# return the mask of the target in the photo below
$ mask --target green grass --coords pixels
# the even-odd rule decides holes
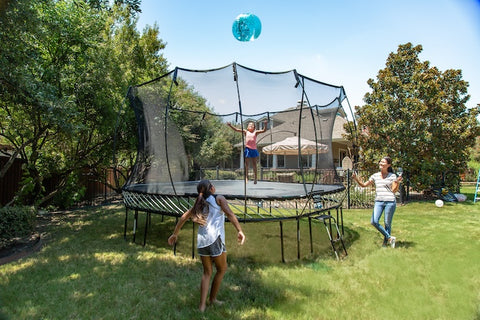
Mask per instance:
[[[247,243],[241,247],[235,244],[233,228],[227,224],[227,242],[229,266],[218,298],[227,302],[224,306],[209,308],[201,316],[197,311],[200,278],[202,270],[200,260],[191,258],[192,226],[188,223],[181,232],[176,257],[166,242],[176,220],[153,215],[146,247],[142,246],[145,215],[140,214],[137,244],[123,240],[124,210],[120,204],[86,209],[54,215],[55,225],[50,228],[42,250],[18,261],[0,266],[0,318],[13,319],[383,319],[480,319],[480,203],[473,204],[474,187],[462,190],[470,199],[463,203],[447,203],[439,209],[431,201],[410,203],[397,208],[393,223],[393,233],[398,240],[396,249],[381,247],[382,238],[370,224],[371,209],[344,210],[345,238],[349,255],[341,261],[336,261],[329,247],[323,225],[313,225],[314,253],[310,252],[307,220],[300,223],[301,245],[300,251],[302,259],[297,260],[296,223],[292,221],[283,222],[286,263],[281,263],[279,223],[243,224]],[[132,238],[130,216],[128,240]]]

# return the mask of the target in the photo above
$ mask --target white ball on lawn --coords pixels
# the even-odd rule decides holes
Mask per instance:
[[[441,200],[439,199],[435,201],[435,205],[438,207],[442,207],[444,204],[445,203]]]

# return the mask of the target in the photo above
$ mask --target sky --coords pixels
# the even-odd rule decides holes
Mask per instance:
[[[179,67],[200,70],[222,67],[234,62],[258,70],[276,72],[296,69],[298,73],[316,80],[344,87],[351,108],[364,105],[363,98],[370,89],[367,83],[368,79],[376,79],[379,70],[383,69],[389,54],[397,51],[399,45],[410,42],[414,45],[422,45],[423,50],[419,57],[421,61],[429,61],[431,67],[435,66],[441,71],[456,69],[462,70],[463,80],[469,82],[468,94],[472,95],[466,107],[471,108],[480,103],[480,0],[404,0],[400,1],[380,0],[335,0],[331,1],[315,0],[282,1],[276,0],[247,0],[243,1],[217,0],[192,1],[182,0],[142,0],[141,11],[137,25],[139,32],[147,25],[157,25],[160,33],[159,37],[167,44],[162,52],[169,64],[169,70]],[[262,21],[261,35],[253,42],[241,42],[235,39],[232,33],[232,25],[236,17],[243,13],[253,13]]]

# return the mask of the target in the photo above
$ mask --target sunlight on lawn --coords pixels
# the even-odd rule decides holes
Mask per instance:
[[[297,259],[297,222],[288,220],[283,223],[286,263],[280,263],[280,244],[279,223],[242,223],[247,239],[245,245],[237,246],[235,229],[226,223],[228,259],[229,266],[218,297],[227,302],[225,306],[207,309],[205,318],[220,319],[433,319],[478,319],[480,305],[478,267],[480,263],[480,203],[449,203],[438,209],[433,202],[413,202],[397,208],[393,223],[393,231],[398,240],[396,249],[381,247],[382,238],[370,224],[371,209],[344,210],[345,234],[348,256],[338,262],[335,258],[322,225],[313,225],[313,255],[310,251],[308,219],[299,221],[301,258]],[[200,319],[197,311],[202,264],[198,258],[191,259],[192,239],[195,231],[190,224],[181,231],[176,256],[166,241],[175,224],[175,218],[163,219],[157,215],[153,216],[146,247],[132,241],[131,224],[127,235],[128,241],[123,241],[124,207],[118,205],[84,210],[77,216],[71,213],[50,229],[49,241],[40,251],[20,260],[0,266],[0,310],[11,319],[66,319],[70,318],[101,319],[147,319],[160,311],[164,319]],[[137,238],[143,240],[143,229],[139,228]]]
[[[95,259],[99,262],[106,263],[113,265],[122,264],[124,263],[128,256],[126,253],[112,252],[104,252],[100,253],[95,253],[94,255]]]

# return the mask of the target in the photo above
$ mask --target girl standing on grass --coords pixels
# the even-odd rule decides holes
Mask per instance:
[[[395,195],[403,178],[401,176],[397,177],[393,172],[392,166],[392,159],[389,157],[385,157],[380,160],[379,165],[380,172],[378,172],[372,175],[366,183],[362,182],[354,172],[351,177],[362,187],[366,187],[375,184],[376,190],[376,194],[374,207],[371,219],[371,223],[384,237],[383,245],[385,246],[390,242],[391,248],[395,248],[396,237],[391,235],[391,226],[394,213],[396,209],[396,200]],[[385,228],[379,222],[383,212],[385,212],[384,220]]]
[[[182,227],[188,219],[192,219],[192,221],[199,224],[197,236],[197,249],[203,265],[203,274],[201,280],[201,296],[199,309],[202,313],[206,308],[210,280],[213,272],[213,263],[216,268],[216,273],[213,279],[210,291],[209,304],[222,304],[223,302],[217,300],[217,294],[224,276],[227,269],[227,263],[225,241],[225,234],[224,223],[226,214],[229,220],[234,226],[238,232],[238,241],[242,246],[245,241],[245,237],[237,218],[230,208],[225,198],[220,195],[215,195],[215,186],[208,180],[203,180],[198,183],[197,188],[198,196],[192,208],[187,211],[182,215],[175,228],[173,233],[168,239],[169,246],[175,244],[179,233]]]
[[[263,133],[267,130],[267,120],[264,123],[264,128],[260,130],[255,130],[255,125],[253,122],[249,122],[246,130],[237,128],[232,126],[230,122],[227,122],[227,125],[232,129],[237,132],[242,132],[245,136],[245,148],[244,152],[245,164],[245,179],[248,183],[248,173],[249,163],[251,164],[253,169],[254,175],[254,184],[257,184],[257,158],[259,157],[259,153],[257,149],[256,139],[258,134]]]

